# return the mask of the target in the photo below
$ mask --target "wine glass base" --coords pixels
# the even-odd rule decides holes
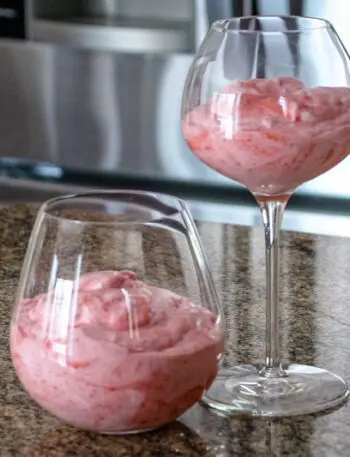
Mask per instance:
[[[314,413],[334,407],[344,402],[349,397],[349,389],[347,384],[342,378],[323,369],[304,365],[293,364],[283,368],[286,376],[277,378],[261,377],[259,373],[262,366],[242,365],[226,370],[221,370],[211,388],[207,391],[202,400],[209,407],[222,413],[231,415],[240,414],[262,417],[281,417]]]

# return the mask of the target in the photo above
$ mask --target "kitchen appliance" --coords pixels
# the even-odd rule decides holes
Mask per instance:
[[[34,0],[33,9],[33,39],[68,44],[84,48],[134,52],[186,52],[192,50],[194,37],[191,21],[196,5],[192,0],[142,0],[97,0],[75,1],[65,0],[58,2],[54,0]]]
[[[20,36],[20,31],[14,32],[15,28],[11,19],[22,18],[30,26],[30,35],[27,25],[21,28],[22,37],[29,37],[34,40],[51,42],[84,48],[134,52],[193,52],[200,42],[212,22],[221,17],[254,13],[254,2],[250,0],[176,0],[103,0],[0,0],[4,4],[2,10],[4,17],[8,19],[7,30],[13,31],[11,35],[0,30],[0,36]]]
[[[347,21],[350,5],[347,0],[280,0],[207,0],[124,0],[0,0],[0,37],[25,38],[91,49],[133,52],[192,52],[196,49],[212,22],[220,18],[255,14],[266,15],[302,15],[322,17],[335,22],[340,35],[347,32]]]
[[[91,187],[90,177],[83,182],[82,174],[96,173],[100,174],[99,188],[106,182],[117,187],[121,176],[133,178],[132,184],[139,179],[155,182],[159,180],[172,186],[199,186],[212,196],[214,188],[225,194],[232,205],[233,194],[240,187],[202,165],[189,151],[182,138],[180,127],[180,110],[182,90],[194,50],[211,22],[221,17],[246,14],[276,14],[301,13],[296,8],[302,7],[302,13],[330,19],[336,27],[345,45],[350,48],[350,31],[347,20],[350,4],[347,0],[287,1],[262,0],[258,2],[247,0],[137,0],[34,0],[21,4],[27,15],[20,35],[29,41],[2,39],[0,45],[0,173],[4,172],[6,158],[45,164],[37,167],[46,180],[46,185],[40,184],[42,191],[36,190],[37,182],[29,184],[28,180],[15,192],[19,184],[18,175],[10,187],[7,180],[1,191],[2,200],[29,198],[41,199],[71,191],[66,185],[60,185],[62,169],[72,171],[71,186]],[[350,163],[349,159],[339,167],[320,178],[305,185],[298,191],[299,195],[325,196],[347,200],[350,196],[348,181]],[[236,211],[212,203],[196,213],[195,217],[254,225],[259,221],[258,213],[250,207],[242,206]],[[341,224],[311,215],[306,223],[305,215],[299,218],[287,215],[286,226],[305,230],[333,232],[341,226],[348,232],[344,214]],[[125,23],[130,25],[118,29],[114,20],[123,9]],[[170,31],[168,24],[181,23],[174,35],[158,34],[158,30]],[[157,28],[147,15],[151,5],[158,15]],[[144,17],[143,28],[133,29],[137,14]],[[1,8],[16,5],[18,0],[0,0]],[[115,33],[124,39],[109,39]],[[105,24],[96,25],[97,18]],[[4,32],[5,28],[0,28],[0,38]],[[71,30],[68,35],[61,30]],[[55,180],[55,187],[48,183]],[[146,34],[137,34],[142,29]]]

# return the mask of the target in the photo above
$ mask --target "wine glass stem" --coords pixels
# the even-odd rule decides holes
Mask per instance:
[[[279,310],[279,279],[280,273],[279,269],[280,231],[283,214],[287,201],[279,200],[258,200],[263,220],[265,236],[266,260],[266,329],[265,366],[260,375],[267,377],[280,377],[285,375],[281,366],[280,349]]]

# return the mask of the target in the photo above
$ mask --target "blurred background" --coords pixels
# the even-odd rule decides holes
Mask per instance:
[[[120,188],[146,189],[176,194],[189,200],[195,218],[199,219],[248,225],[261,225],[256,205],[246,190],[203,165],[190,153],[181,136],[180,123],[181,94],[188,69],[199,43],[213,21],[225,17],[260,14],[291,14],[326,18],[333,23],[346,48],[350,50],[350,1],[344,0],[87,0],[0,0],[0,204],[21,201],[42,201],[52,196],[89,189]],[[333,170],[300,188],[292,199],[284,220],[284,229],[316,233],[350,236],[350,157]]]

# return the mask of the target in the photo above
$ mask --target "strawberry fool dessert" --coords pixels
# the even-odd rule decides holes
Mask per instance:
[[[183,120],[183,134],[190,148],[198,158],[212,168],[224,175],[245,185],[256,195],[282,195],[291,194],[296,187],[332,168],[350,153],[350,89],[345,87],[321,87],[307,88],[298,80],[292,77],[280,77],[273,79],[255,79],[243,81],[234,81],[221,92],[214,94],[207,104],[201,105],[188,112]]]
[[[142,431],[159,427],[174,420],[200,399],[215,379],[223,346],[223,334],[216,317],[211,312],[168,290],[150,286],[138,279],[134,273],[126,270],[90,273],[83,275],[72,290],[71,296],[55,297],[55,291],[19,302],[11,328],[11,351],[13,363],[19,379],[27,391],[37,403],[59,418],[78,427],[105,433],[121,433]]]

